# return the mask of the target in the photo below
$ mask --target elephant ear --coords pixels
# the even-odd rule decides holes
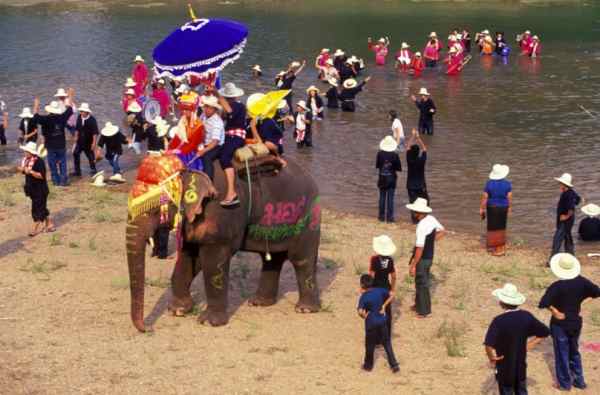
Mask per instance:
[[[184,187],[183,198],[183,206],[186,218],[189,223],[193,222],[196,216],[202,214],[203,210],[203,203],[205,199],[212,199],[217,196],[217,192],[209,177],[204,172],[188,171],[184,173],[183,189]]]

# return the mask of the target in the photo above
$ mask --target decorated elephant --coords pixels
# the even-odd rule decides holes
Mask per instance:
[[[268,306],[277,302],[280,272],[285,261],[289,260],[294,265],[300,295],[295,310],[302,313],[316,312],[321,308],[316,278],[317,262],[320,234],[320,206],[317,186],[312,178],[295,161],[289,160],[283,169],[266,171],[249,171],[237,180],[237,191],[240,201],[240,206],[223,208],[219,203],[222,198],[217,191],[225,192],[225,179],[222,171],[216,171],[215,184],[202,172],[181,171],[181,176],[171,180],[172,188],[163,188],[163,195],[168,195],[169,199],[163,198],[161,208],[146,205],[145,210],[132,210],[131,204],[127,232],[127,249],[131,291],[131,316],[134,326],[141,332],[145,331],[144,310],[145,245],[161,222],[173,224],[178,212],[176,195],[180,194],[182,222],[178,239],[178,257],[172,277],[173,298],[169,304],[169,309],[175,316],[183,316],[194,307],[189,287],[196,275],[202,272],[206,291],[207,309],[198,316],[201,323],[207,322],[214,326],[225,325],[228,321],[229,261],[237,251],[259,252],[263,261],[262,271],[256,293],[248,302],[255,306]]]

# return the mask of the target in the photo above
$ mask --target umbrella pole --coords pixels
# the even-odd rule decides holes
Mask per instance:
[[[193,9],[191,3],[188,3],[188,10],[190,14],[192,21],[195,21],[199,18],[197,18]]]

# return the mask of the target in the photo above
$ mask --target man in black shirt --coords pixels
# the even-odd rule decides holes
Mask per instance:
[[[290,90],[290,92],[285,99],[290,109],[294,108],[292,107],[293,88],[293,84],[296,78],[306,65],[305,59],[302,63],[296,62],[292,62],[286,72],[282,74],[280,73],[276,78],[276,84],[278,89],[283,90]]]
[[[600,218],[597,217],[600,215],[600,207],[595,204],[588,204],[580,208],[582,212],[588,216],[581,220],[578,231],[579,236],[580,240],[585,241],[600,241]]]
[[[379,213],[378,217],[381,222],[386,221],[390,223],[394,222],[394,198],[397,181],[397,172],[401,171],[401,164],[399,156],[396,152],[397,146],[396,140],[391,136],[386,136],[380,143],[380,149],[377,154],[376,161],[376,167],[379,171],[378,186],[380,192],[379,201]]]
[[[501,307],[505,311],[493,319],[489,327],[484,340],[485,350],[490,363],[496,370],[496,379],[498,383],[500,395],[527,395],[527,383],[526,360],[527,352],[532,350],[538,343],[550,334],[547,327],[530,313],[519,308],[525,301],[525,296],[519,293],[516,287],[512,284],[505,284],[503,288],[495,290],[492,294],[498,299]],[[531,336],[535,338],[528,341]]]
[[[569,173],[565,173],[560,177],[555,179],[559,184],[561,193],[557,207],[556,216],[556,230],[553,239],[552,249],[550,257],[556,255],[560,250],[563,243],[565,251],[574,255],[574,245],[572,235],[572,228],[574,224],[575,216],[575,207],[579,204],[581,199],[573,188],[572,177]]]
[[[421,139],[417,131],[414,128],[410,137],[406,145],[409,148],[406,153],[407,167],[407,187],[409,202],[412,203],[418,198],[424,198],[430,205],[430,199],[427,190],[425,178],[425,168],[427,157],[427,149],[424,143]],[[414,224],[418,223],[413,213],[411,211],[411,219]]]
[[[420,112],[418,129],[420,133],[432,135],[434,134],[434,125],[433,116],[436,111],[436,107],[433,101],[430,97],[430,95],[426,88],[421,88],[419,92],[420,97],[422,98],[418,99],[413,95],[411,95],[411,98]]]
[[[92,176],[97,172],[95,164],[95,155],[96,145],[99,133],[97,122],[91,111],[88,103],[82,103],[78,110],[79,110],[79,114],[77,118],[76,125],[75,144],[73,148],[74,168],[73,176],[81,177],[81,171],[80,158],[81,152],[85,154],[88,160],[90,168],[90,175]]]
[[[578,342],[582,327],[582,319],[580,314],[582,302],[588,298],[600,298],[600,287],[580,275],[581,268],[579,262],[572,254],[560,253],[552,257],[550,264],[551,270],[559,279],[547,289],[539,304],[539,308],[549,309],[552,314],[550,325],[553,340],[555,360],[555,367],[559,390],[570,390],[572,386],[581,389],[586,388],[581,358],[578,348]]]
[[[396,246],[388,235],[383,235],[373,238],[373,250],[377,255],[371,257],[369,269],[369,274],[373,279],[373,287],[386,289],[393,298],[396,286],[396,273],[392,256],[396,253]],[[392,314],[391,302],[386,307],[386,314],[388,336],[391,340]]]

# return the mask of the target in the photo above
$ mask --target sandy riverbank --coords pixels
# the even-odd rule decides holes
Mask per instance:
[[[116,393],[351,393],[464,394],[487,393],[496,388],[481,346],[486,327],[499,310],[489,292],[507,281],[515,282],[529,298],[525,306],[546,322],[549,315],[534,308],[544,289],[554,278],[542,265],[547,252],[512,246],[507,257],[499,259],[485,255],[476,236],[452,234],[438,244],[433,272],[436,276],[432,319],[415,320],[409,310],[414,293],[412,279],[406,276],[405,267],[413,241],[414,228],[408,224],[382,225],[369,218],[324,211],[319,283],[322,291],[323,313],[305,316],[292,311],[297,295],[292,267],[286,265],[278,303],[270,308],[251,308],[245,302],[255,289],[259,272],[257,258],[250,254],[239,255],[232,266],[230,325],[218,329],[199,325],[193,316],[174,318],[165,311],[173,262],[149,259],[145,311],[156,319],[153,334],[138,334],[129,321],[129,296],[124,237],[127,195],[109,189],[99,190],[81,183],[52,193],[49,205],[59,231],[31,239],[26,236],[30,223],[29,202],[21,192],[21,178],[11,177],[0,182],[0,366],[0,387],[3,393],[17,394]],[[374,373],[361,373],[363,323],[355,314],[358,274],[367,268],[372,235],[389,233],[400,247],[396,260],[399,273],[393,342],[401,367],[400,375],[391,375],[379,352]],[[530,393],[552,395],[552,347],[549,339],[529,356]],[[582,342],[600,341],[600,305],[594,301],[585,306]],[[583,351],[590,394],[600,388],[599,355]],[[582,259],[584,275],[597,281],[600,276],[599,262]],[[200,309],[205,298],[201,278],[192,285]]]

